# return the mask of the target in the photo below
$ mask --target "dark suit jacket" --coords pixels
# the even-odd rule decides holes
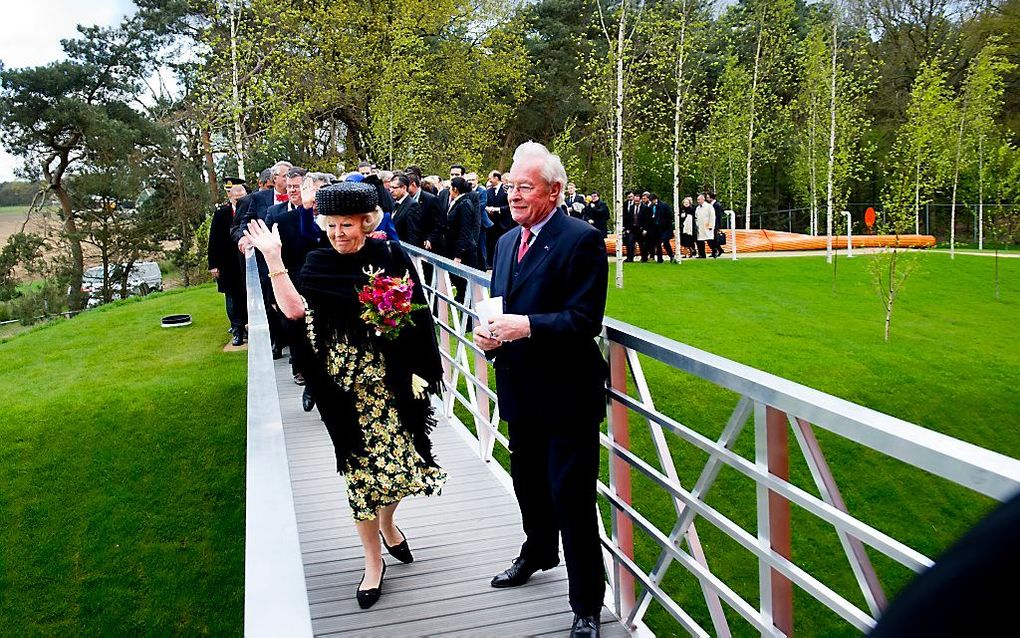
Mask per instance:
[[[654,234],[655,226],[651,205],[640,204],[638,210],[635,222],[637,229],[650,235]]]
[[[408,194],[401,203],[397,204],[392,217],[397,234],[401,241],[405,242],[418,247],[422,246],[425,239],[422,233],[423,221],[423,212],[421,206]]]
[[[586,204],[585,197],[579,194],[576,194],[572,197],[565,195],[565,201],[564,199],[563,209],[569,216],[577,218],[583,218],[583,208]],[[582,207],[582,211],[580,212],[575,211],[573,205],[575,203],[579,203]]]
[[[271,188],[257,191],[246,196],[237,202],[237,210],[231,230],[231,235],[236,245],[243,236],[243,231],[247,229],[247,224],[255,219],[266,219],[266,214],[269,208],[275,204],[275,190]]]
[[[326,235],[315,223],[310,211],[306,211],[302,206],[288,212],[288,203],[281,203],[273,206],[267,211],[266,222],[269,227],[278,226],[282,244],[282,257],[285,267],[294,277],[303,268],[307,254],[311,251],[326,245]]]
[[[625,202],[623,212],[622,225],[624,232],[636,230],[636,214],[635,214],[637,207],[631,202]]]
[[[237,245],[231,236],[230,231],[234,216],[235,208],[228,203],[218,207],[214,213],[210,226],[208,249],[208,269],[218,268],[220,272],[217,281],[217,287],[220,292],[230,292],[244,288],[244,284]]]
[[[594,339],[601,331],[607,293],[608,265],[603,237],[590,225],[556,210],[531,245],[520,264],[516,260],[521,234],[519,227],[504,234],[497,243],[491,280],[491,295],[503,297],[505,313],[529,315],[532,337],[506,343],[488,353],[493,360],[496,375],[500,415],[509,422],[525,428],[587,426],[597,423],[605,416],[606,403],[605,388],[608,368]]]
[[[480,254],[477,242],[480,230],[480,221],[477,208],[471,199],[468,193],[456,200],[447,217],[447,235],[446,240],[447,256],[452,259],[460,258],[463,264],[474,267],[480,267],[479,259]]]
[[[487,207],[498,207],[499,211],[490,215],[491,218],[498,233],[501,234],[514,227],[514,223],[511,216],[506,187],[500,184],[497,190],[492,188],[487,189]]]
[[[717,232],[721,231],[723,228],[724,208],[717,200],[711,203],[715,212],[715,228]]]
[[[418,202],[422,209],[422,221],[421,232],[423,241],[428,240],[432,247],[432,252],[445,256],[447,220],[446,210],[440,207],[437,196],[421,188],[418,193]]]
[[[609,208],[605,201],[600,198],[598,202],[594,202],[587,204],[584,210],[584,220],[590,223],[591,225],[602,233],[604,237],[608,234]]]
[[[654,206],[654,210],[653,221],[659,233],[669,231],[673,231],[675,227],[674,212],[670,205],[660,199]]]

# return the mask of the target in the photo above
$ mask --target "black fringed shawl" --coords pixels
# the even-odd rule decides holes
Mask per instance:
[[[429,435],[436,422],[428,398],[415,399],[411,383],[412,373],[428,382],[427,393],[437,393],[441,390],[442,368],[431,313],[427,308],[412,311],[413,325],[405,325],[395,340],[375,335],[375,331],[361,319],[362,307],[357,298],[358,292],[369,281],[365,269],[383,269],[386,275],[401,277],[409,272],[414,283],[413,303],[425,305],[426,301],[417,272],[407,255],[397,243],[369,238],[360,252],[342,255],[329,246],[310,252],[295,285],[311,309],[315,345],[310,342],[305,319],[291,322],[293,353],[319,409],[320,414],[334,444],[338,471],[344,472],[351,452],[364,451],[364,444],[355,409],[354,396],[339,386],[326,371],[327,352],[334,343],[344,341],[353,346],[369,345],[383,356],[385,367],[384,383],[394,399],[401,427],[412,436],[416,450],[429,465],[436,466]]]

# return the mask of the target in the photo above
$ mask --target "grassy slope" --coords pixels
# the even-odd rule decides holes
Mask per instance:
[[[220,296],[209,286],[116,304],[29,332],[0,345],[0,385],[4,390],[4,407],[0,415],[0,548],[0,626],[23,633],[70,634],[240,634],[243,600],[243,546],[245,355],[223,353],[225,320]],[[176,311],[193,314],[193,326],[174,330],[159,328],[159,317]]]
[[[1020,454],[1020,408],[1014,398],[1020,381],[1020,343],[1016,338],[1020,290],[1020,262],[1002,259],[1002,302],[992,299],[992,259],[923,255],[894,314],[892,343],[882,342],[882,308],[867,273],[867,259],[839,260],[838,294],[832,294],[832,267],[815,258],[690,262],[681,266],[636,264],[627,268],[625,290],[611,289],[607,314],[675,339],[1017,458]],[[933,557],[989,509],[990,501],[820,431],[819,438],[852,513]],[[735,396],[646,359],[646,371],[658,408],[709,436],[716,437],[735,403]],[[794,558],[799,564],[857,604],[864,606],[831,528],[793,508]],[[711,567],[750,602],[757,603],[757,561],[705,521],[698,526]],[[725,468],[707,500],[754,535],[755,496],[752,482]],[[803,593],[796,593],[797,633],[821,636],[855,633]],[[698,586],[680,567],[671,569],[665,585],[704,626],[711,627]],[[667,531],[675,517],[672,506],[649,481],[636,477],[635,493],[642,510]],[[707,457],[670,436],[681,480],[690,488]],[[888,591],[895,592],[912,577],[904,568],[872,554]],[[646,428],[631,415],[632,445],[656,466]],[[792,480],[817,494],[791,436]],[[663,636],[677,631],[665,612],[653,608],[649,621]],[[639,562],[649,568],[658,554],[648,541],[638,543]],[[750,425],[736,446],[741,455],[754,459]],[[737,635],[749,635],[745,622],[730,614]]]

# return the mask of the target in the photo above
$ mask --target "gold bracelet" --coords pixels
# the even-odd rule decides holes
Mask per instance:
[[[288,271],[285,267],[284,269],[276,271],[272,271],[267,274],[271,278],[276,277],[276,276],[288,273]]]

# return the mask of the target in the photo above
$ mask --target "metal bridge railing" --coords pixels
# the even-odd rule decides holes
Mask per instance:
[[[244,633],[248,637],[313,636],[286,449],[272,356],[266,310],[255,255],[250,250],[245,259],[249,334],[247,391],[247,430]]]
[[[610,506],[611,529],[602,536],[615,611],[630,627],[640,629],[653,599],[693,636],[731,636],[724,603],[762,636],[786,636],[793,632],[793,588],[794,584],[862,633],[872,628],[888,602],[866,548],[870,548],[918,573],[934,564],[929,557],[850,513],[814,433],[818,428],[994,499],[1004,500],[1020,489],[1019,461],[678,342],[607,317],[601,339],[610,365],[608,426],[600,441],[610,454],[609,483],[596,486],[602,499]],[[406,245],[420,273],[432,269],[425,286],[438,325],[445,376],[444,416],[457,422],[454,407],[459,405],[470,414],[478,440],[478,455],[489,461],[496,441],[506,448],[508,439],[500,432],[496,393],[489,387],[489,362],[471,340],[470,327],[476,303],[488,297],[488,275]],[[733,392],[738,397],[719,438],[712,439],[658,410],[644,372],[641,355]],[[865,605],[861,608],[791,559],[791,503],[834,528]],[[753,605],[711,569],[696,527],[704,521],[735,541],[758,566],[758,603]],[[732,469],[755,483],[756,529],[748,531],[706,501],[722,468]],[[668,568],[675,563],[689,572],[699,582],[712,626],[705,630],[661,584]],[[658,487],[672,502],[675,518],[669,530],[657,526],[633,503],[630,480],[636,472]],[[673,445],[691,445],[709,457],[692,486],[681,482],[674,463]],[[790,433],[809,470],[817,495],[790,482]],[[658,547],[659,556],[651,570],[642,569],[633,558],[635,526]],[[631,450],[630,438],[639,428],[647,428],[658,467]],[[754,455],[750,460],[734,451],[734,445],[749,421],[753,427]],[[450,276],[464,278],[464,303],[456,300]],[[627,392],[630,380],[636,397]]]

